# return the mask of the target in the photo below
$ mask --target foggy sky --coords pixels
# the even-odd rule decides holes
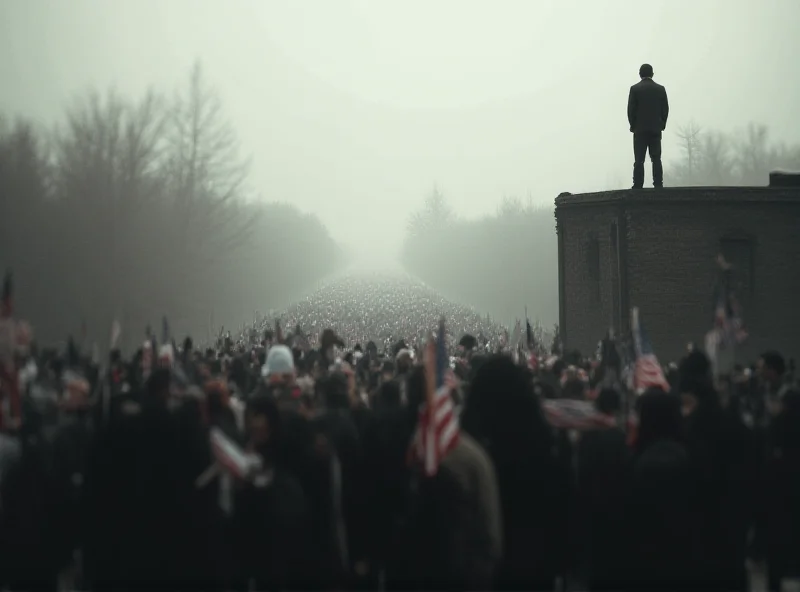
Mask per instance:
[[[350,245],[375,245],[391,258],[399,248],[407,215],[437,183],[459,213],[470,217],[493,211],[503,195],[520,195],[548,205],[561,190],[575,192],[630,186],[631,142],[625,112],[628,87],[637,81],[638,65],[648,61],[670,94],[671,127],[665,135],[665,161],[675,156],[674,127],[693,118],[703,126],[727,131],[755,120],[769,125],[774,139],[800,140],[798,57],[800,53],[800,2],[793,0],[673,0],[667,1],[455,0],[0,0],[0,113],[25,114],[47,123],[58,120],[69,100],[92,86],[103,90],[114,84],[122,93],[139,95],[150,85],[166,91],[187,79],[192,62],[199,57],[252,161],[251,189],[260,199],[290,202],[321,217],[337,240]]]

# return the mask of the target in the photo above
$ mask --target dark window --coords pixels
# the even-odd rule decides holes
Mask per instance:
[[[620,287],[619,264],[619,257],[617,237],[618,231],[617,222],[612,222],[610,226],[610,260],[609,273],[610,277],[613,327],[618,334],[622,331],[620,325],[621,319]]]
[[[599,280],[600,276],[600,251],[599,240],[595,237],[591,237],[588,242],[587,249],[587,259],[588,273],[591,280]]]
[[[600,300],[600,244],[597,237],[590,237],[588,241],[587,250],[587,272],[593,298],[595,302]]]
[[[734,293],[744,310],[744,315],[753,308],[755,291],[754,264],[754,246],[751,238],[743,236],[731,236],[723,238],[720,242],[720,252],[732,267],[732,276]]]

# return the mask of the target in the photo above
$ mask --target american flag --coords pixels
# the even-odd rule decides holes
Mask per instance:
[[[546,418],[552,426],[558,428],[584,430],[599,429],[616,426],[616,418],[601,413],[597,410],[592,402],[580,400],[566,399],[557,399],[555,400],[545,400],[542,406]]]
[[[650,342],[640,322],[638,307],[633,307],[631,311],[631,330],[634,348],[634,354],[635,358],[633,376],[633,385],[635,392],[641,393],[652,387],[659,387],[666,391],[671,390]]]
[[[142,376],[146,379],[150,376],[153,366],[153,341],[149,338],[143,343],[142,350],[142,356],[141,360]]]
[[[174,347],[171,341],[171,336],[170,329],[167,317],[165,315],[162,319],[162,334],[161,345],[158,351],[158,363],[160,367],[167,368],[171,368],[173,364],[175,356]]]
[[[568,381],[572,379],[576,379],[589,384],[589,374],[582,368],[570,365],[564,370],[560,378],[560,386],[565,386]]]
[[[630,410],[626,419],[627,434],[626,441],[629,446],[633,447],[636,443],[638,438],[639,424],[639,418],[637,413],[633,410]]]
[[[747,336],[740,315],[740,306],[733,292],[731,270],[727,269],[723,271],[722,279],[718,284],[715,290],[715,319],[713,332],[716,337],[716,344],[723,346],[733,346],[743,342]]]
[[[451,395],[451,389],[456,381],[449,365],[449,358],[447,354],[445,322],[441,318],[435,349],[435,355],[426,357],[425,364],[426,374],[435,372],[435,388],[432,400],[426,402],[420,410],[418,427],[415,439],[417,457],[422,461],[425,473],[428,477],[435,475],[442,460],[458,443],[459,425]]]
[[[217,464],[224,470],[235,477],[242,479],[248,479],[253,473],[261,468],[262,461],[259,456],[244,451],[235,443],[225,435],[223,431],[216,427],[210,430],[210,442],[212,454]]]

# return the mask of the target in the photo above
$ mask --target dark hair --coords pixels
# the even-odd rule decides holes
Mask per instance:
[[[794,388],[785,393],[783,400],[783,407],[782,411],[774,421],[775,443],[784,451],[792,450],[796,454],[800,449],[800,434],[797,429],[798,422],[800,421],[800,390]]]
[[[349,407],[348,386],[348,381],[346,376],[340,372],[333,372],[321,379],[317,383],[317,391],[325,406],[330,409],[343,409]]]
[[[780,377],[784,375],[786,370],[786,366],[784,358],[779,352],[773,351],[767,351],[762,354],[761,357],[765,367],[775,372]]]
[[[653,77],[654,73],[653,68],[650,64],[642,64],[639,70],[639,74],[641,78],[649,78]]]
[[[490,355],[479,368],[470,387],[470,391],[461,417],[463,429],[486,446],[493,458],[515,463],[527,461],[535,457],[545,459],[552,451],[552,432],[544,418],[539,401],[535,394],[533,383],[526,371],[506,355]]]
[[[612,388],[603,388],[594,402],[597,410],[604,414],[611,415],[618,413],[621,409],[621,396],[619,392]]]
[[[388,410],[399,409],[401,406],[401,391],[399,383],[396,381],[389,381],[382,384],[379,389],[375,399],[376,409],[381,410]]]
[[[713,382],[711,362],[706,354],[700,350],[696,350],[691,352],[680,361],[679,370],[678,388],[681,393],[690,393],[698,397],[705,394],[710,390],[713,390]]]
[[[249,400],[246,406],[246,414],[249,416],[263,416],[267,419],[270,433],[269,438],[270,442],[269,451],[273,453],[283,441],[284,428],[283,421],[275,396],[259,394]],[[262,450],[263,455],[267,450]]]
[[[558,379],[559,379],[564,371],[567,367],[567,364],[561,359],[559,359],[554,362],[551,369],[551,373]]]
[[[169,370],[165,368],[157,368],[152,371],[146,383],[146,388],[149,396],[153,396],[160,395],[169,390],[171,383],[171,374]]]
[[[651,389],[644,393],[637,401],[639,409],[639,430],[636,447],[638,452],[642,452],[655,442],[663,440],[668,440],[683,443],[683,421],[681,410],[680,398],[676,395],[665,393],[659,390]]]
[[[580,378],[571,378],[564,384],[561,390],[561,397],[565,399],[582,400],[586,390],[586,385]]]
[[[412,368],[406,379],[406,394],[408,407],[416,414],[420,406],[425,402],[426,396],[426,381],[424,371],[424,367],[420,365]]]

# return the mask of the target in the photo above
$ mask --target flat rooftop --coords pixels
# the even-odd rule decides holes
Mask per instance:
[[[800,187],[782,186],[757,186],[753,187],[733,186],[722,186],[718,187],[676,187],[612,190],[580,194],[562,193],[555,200],[556,209],[583,205],[616,203],[623,204],[651,204],[656,203],[660,205],[684,203],[719,202],[729,202],[744,203],[749,202],[768,203],[795,202],[800,205]]]

